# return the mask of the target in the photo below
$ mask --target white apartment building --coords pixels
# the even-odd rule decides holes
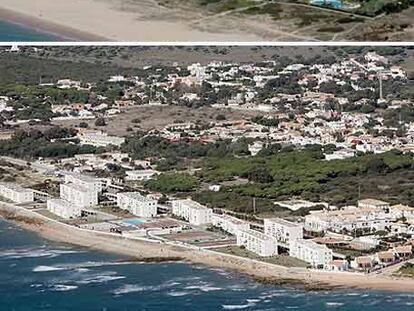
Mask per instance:
[[[248,250],[260,256],[265,257],[273,256],[278,254],[278,245],[276,239],[270,236],[264,234],[255,230],[249,229],[247,230],[240,230],[237,235],[237,245],[245,247]]]
[[[59,216],[65,219],[67,219],[76,218],[81,216],[81,207],[62,199],[50,199],[48,200],[47,201],[47,208],[50,212]]]
[[[157,201],[153,199],[144,196],[137,192],[121,192],[117,194],[117,205],[122,209],[127,210],[134,215],[141,217],[147,218],[151,218],[157,216]]]
[[[277,218],[264,218],[264,233],[275,238],[279,242],[288,246],[291,241],[298,239],[303,239],[303,228],[302,224],[294,223],[283,219]]]
[[[414,208],[406,205],[398,204],[396,205],[391,206],[389,210],[391,215],[396,218],[396,219],[404,217],[407,218],[414,218]]]
[[[212,209],[206,207],[197,202],[190,199],[185,199],[183,200],[176,200],[172,201],[172,214],[185,220],[194,225],[201,225],[211,223],[212,219]]]
[[[66,173],[64,179],[66,184],[67,183],[72,183],[93,190],[98,193],[102,192],[102,181],[96,178],[86,175],[75,173]]]
[[[355,232],[357,230],[384,230],[395,219],[392,215],[381,209],[375,208],[359,208],[350,206],[352,207],[346,207],[340,210],[330,211],[323,211],[311,212],[310,215],[305,216],[304,228],[309,231],[318,232],[324,232],[329,230],[340,233],[344,230],[351,232]]]
[[[125,142],[125,138],[122,137],[112,136],[109,135],[100,131],[92,131],[94,132],[90,132],[78,133],[77,137],[80,139],[80,143],[83,144],[91,145],[99,147],[105,147],[110,145],[119,146]]]
[[[330,263],[333,259],[333,255],[332,251],[325,245],[321,245],[314,242],[310,240],[298,239],[300,240],[293,240],[290,244],[289,255],[309,263],[315,268],[326,268]]]
[[[212,214],[211,221],[213,226],[221,229],[226,232],[233,235],[237,235],[240,230],[246,230],[250,229],[250,226],[248,222],[239,219],[225,214],[219,215],[221,214]]]
[[[158,171],[149,169],[147,170],[136,170],[126,171],[126,180],[137,181],[145,181],[154,178],[156,175],[161,174]]]
[[[31,189],[24,188],[18,185],[18,184],[6,182],[0,182],[0,196],[1,196],[16,203],[21,203],[32,202],[34,201],[34,197],[33,192]]]
[[[387,202],[382,201],[380,200],[368,198],[368,199],[359,200],[358,203],[358,207],[361,208],[372,208],[377,209],[388,210],[390,206],[391,205]]]
[[[71,183],[65,184],[60,184],[60,197],[65,200],[77,206],[82,207],[89,207],[98,204],[98,193],[93,189],[88,188],[77,184]]]

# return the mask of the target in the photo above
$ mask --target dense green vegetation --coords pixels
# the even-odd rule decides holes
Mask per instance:
[[[109,78],[109,76],[118,74],[121,68],[113,64],[107,64],[104,66],[98,62],[94,63],[93,62],[79,61],[73,62],[67,59],[65,61],[43,58],[29,57],[23,54],[0,53],[0,78],[1,84],[17,83],[26,84],[37,84],[42,80],[44,83],[49,82],[55,82],[59,79],[69,78],[75,80],[94,82]],[[136,72],[123,67],[122,72]],[[41,56],[43,52],[39,52],[38,55]],[[64,77],[61,76],[64,72]]]
[[[204,194],[200,198],[205,202],[209,202],[215,205],[236,206],[230,202],[236,198],[240,201],[246,198],[258,197],[264,199],[289,199],[295,196],[314,201],[327,201],[333,204],[343,205],[355,203],[360,192],[362,197],[376,197],[396,203],[414,204],[414,192],[411,181],[414,176],[414,162],[412,154],[402,154],[396,150],[377,155],[371,154],[362,155],[352,159],[328,161],[323,160],[322,150],[317,146],[313,146],[301,151],[280,151],[273,155],[244,158],[216,158],[206,160],[203,170],[197,176],[204,181],[216,183],[227,180],[232,180],[236,177],[249,179],[248,183],[226,187],[219,193]]]
[[[392,13],[399,12],[410,7],[410,0],[401,0],[403,1],[397,0],[362,0],[361,3],[361,7],[355,11],[358,13],[366,15],[373,16],[379,15],[384,13],[387,14]]]
[[[247,147],[247,140],[243,139],[233,143],[227,140],[219,141],[214,143],[204,144],[200,142],[192,142],[184,140],[177,142],[172,142],[166,139],[154,135],[144,136],[138,134],[127,139],[123,147],[124,151],[129,153],[132,157],[137,159],[141,158],[152,157],[157,159],[158,169],[163,170],[169,170],[175,168],[185,168],[188,159],[200,159],[204,157],[222,157],[232,155],[245,155],[249,154]]]
[[[183,173],[167,173],[159,175],[156,179],[150,180],[144,184],[145,186],[152,190],[164,192],[187,192],[195,189],[198,184],[198,180],[193,176]]]
[[[67,142],[57,141],[51,142],[50,139],[66,138],[74,136],[73,130],[55,127],[43,132],[37,130],[29,131],[19,131],[9,140],[0,141],[0,155],[14,156],[22,158],[53,157],[71,157],[76,154],[89,153],[95,153],[101,151],[95,147],[86,145],[81,146]]]

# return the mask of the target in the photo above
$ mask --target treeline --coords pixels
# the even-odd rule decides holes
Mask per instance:
[[[408,8],[412,5],[412,1],[408,0],[360,0],[361,7],[356,10],[359,14],[362,14],[370,16],[374,16],[379,15],[384,13],[387,14],[399,12]]]
[[[206,160],[202,171],[197,175],[205,182],[218,183],[222,181],[243,178],[247,179],[248,183],[225,188],[223,191],[237,194],[243,197],[252,197],[278,199],[289,199],[296,196],[306,199],[316,201],[321,200],[340,205],[355,203],[361,190],[361,195],[385,199],[397,203],[414,204],[414,191],[410,185],[410,180],[414,175],[414,162],[412,154],[403,154],[396,150],[381,154],[367,154],[344,160],[324,161],[323,147],[311,146],[304,150],[280,150],[271,155],[261,155],[245,158],[218,158]]]
[[[137,136],[127,138],[122,150],[128,152],[134,159],[140,159],[150,157],[158,159],[157,165],[160,170],[166,170],[184,168],[186,159],[200,159],[206,157],[225,157],[235,155],[249,155],[248,146],[249,139],[243,139],[233,142],[230,140],[222,140],[212,143],[203,143],[198,141],[194,142],[190,141],[190,138],[180,140],[179,142],[172,142],[164,138],[155,135],[143,136],[138,134]]]
[[[54,127],[43,132],[38,130],[24,131],[18,131],[13,135],[12,139],[0,141],[0,155],[13,156],[21,158],[35,158],[42,157],[46,158],[51,157],[71,157],[76,154],[91,153],[97,153],[103,151],[99,148],[87,145],[80,146],[74,143],[59,141],[51,142],[52,139],[69,138],[76,134],[73,129],[69,129],[57,127]]]
[[[89,62],[79,60],[71,62],[69,58],[62,60],[56,60],[48,58],[39,58],[32,55],[5,53],[0,53],[0,85],[18,83],[31,85],[38,84],[41,78],[43,83],[50,82],[56,82],[56,80],[66,78],[83,81],[96,82],[108,79],[110,76],[119,74],[121,71],[125,74],[137,72],[137,69],[122,68],[113,63],[103,66],[99,63]],[[64,77],[61,76],[64,72]]]

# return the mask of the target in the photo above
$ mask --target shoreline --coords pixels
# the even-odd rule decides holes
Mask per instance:
[[[108,39],[100,36],[85,32],[72,28],[55,23],[46,21],[40,18],[20,13],[15,11],[0,7],[0,20],[5,22],[19,26],[23,28],[29,29],[39,33],[55,37],[52,41],[54,42],[77,41],[108,41]]]
[[[380,290],[404,292],[414,292],[414,282],[412,278],[392,277],[346,272],[319,271],[300,268],[289,268],[236,256],[223,254],[202,249],[198,250],[142,239],[131,239],[113,234],[82,229],[52,220],[35,212],[11,204],[0,202],[0,217],[17,224],[26,229],[38,234],[42,237],[53,241],[65,243],[94,250],[128,256],[137,261],[153,262],[172,261],[181,261],[196,264],[201,264],[211,267],[229,269],[249,276],[261,283],[280,285],[284,284],[303,285],[305,290],[313,290],[347,289],[356,288],[374,290]]]

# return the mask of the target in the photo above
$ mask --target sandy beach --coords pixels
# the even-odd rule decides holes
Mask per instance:
[[[59,242],[68,243],[96,250],[120,254],[144,260],[148,259],[167,260],[171,258],[209,266],[230,269],[250,275],[260,281],[277,284],[284,283],[300,283],[310,290],[333,288],[358,288],[384,290],[414,292],[414,281],[409,278],[403,278],[384,275],[369,275],[345,272],[314,271],[301,268],[288,268],[266,263],[205,250],[194,250],[167,244],[128,239],[116,235],[90,231],[69,226],[46,218],[37,213],[3,202],[0,206],[0,216],[19,224],[26,229],[33,231],[45,238]]]
[[[2,0],[0,4],[0,19],[21,24],[28,27],[60,35],[62,37],[82,41],[172,41],[255,41],[262,40],[259,36],[242,32],[236,33],[234,29],[212,30],[204,30],[195,27],[192,22],[200,18],[199,13],[189,13],[184,15],[183,12],[162,8],[153,0],[141,0],[138,5],[129,1],[107,0],[67,0],[63,1],[49,0],[37,0],[33,1],[21,0]]]

